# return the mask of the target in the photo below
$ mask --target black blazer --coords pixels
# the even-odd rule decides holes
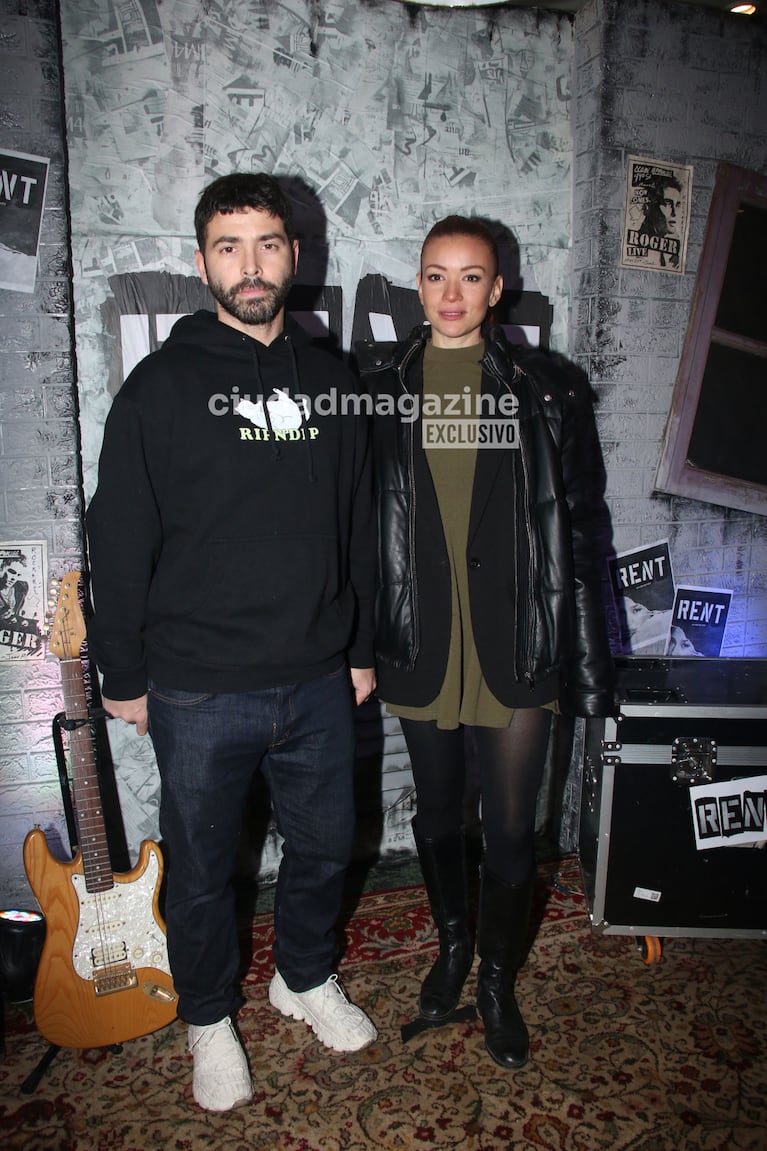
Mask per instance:
[[[490,689],[506,706],[536,706],[558,694],[563,710],[580,715],[609,714],[613,709],[612,667],[606,631],[599,564],[593,532],[594,519],[604,508],[601,493],[602,466],[588,383],[583,373],[563,358],[536,350],[510,347],[500,328],[486,332],[481,391],[498,399],[504,394],[516,397],[519,437],[518,449],[478,450],[467,543],[472,628],[482,669]],[[423,351],[429,328],[425,326],[401,344],[365,345],[357,351],[362,375],[374,398],[374,464],[379,523],[379,544],[376,621],[379,694],[389,702],[420,707],[435,698],[444,677],[450,630],[449,567],[434,489],[421,442],[421,420],[408,418],[422,392]]]

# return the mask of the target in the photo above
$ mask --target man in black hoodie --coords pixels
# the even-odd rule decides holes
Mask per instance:
[[[241,820],[253,774],[260,768],[270,787],[275,820],[284,843],[275,896],[275,973],[269,988],[270,1003],[284,1015],[307,1021],[322,1042],[338,1051],[358,1051],[377,1038],[373,1023],[345,997],[334,973],[336,923],[353,837],[353,707],[374,691],[372,632],[375,538],[365,421],[352,403],[354,380],[336,359],[312,345],[284,310],[299,255],[288,203],[274,179],[264,174],[235,174],[217,179],[202,192],[195,214],[198,271],[216,300],[216,313],[201,311],[177,321],[163,347],[137,365],[118,394],[106,422],[97,489],[86,514],[95,612],[88,638],[103,679],[103,704],[110,714],[151,733],[161,779],[160,830],[169,855],[166,917],[170,963],[194,1062],[193,1093],[200,1107],[221,1112],[249,1101],[253,1091],[245,1054],[233,1025],[239,956],[232,883]]]

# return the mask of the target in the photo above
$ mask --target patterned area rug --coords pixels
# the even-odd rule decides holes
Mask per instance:
[[[480,1021],[460,1022],[402,1041],[400,1029],[413,1015],[420,981],[432,960],[435,943],[421,887],[365,894],[347,925],[342,977],[352,997],[369,1012],[380,1030],[379,1042],[356,1056],[332,1056],[303,1024],[285,1020],[269,1007],[266,992],[271,972],[271,915],[257,916],[253,933],[253,956],[239,1020],[257,1091],[252,1105],[225,1115],[208,1115],[193,1104],[184,1026],[177,1022],[155,1034],[125,1044],[121,1050],[60,1051],[31,1095],[20,1089],[47,1050],[24,1005],[7,1008],[4,1058],[0,1065],[0,1135],[3,1151],[197,1151],[206,1147],[222,1151],[401,1151],[462,1148],[466,1151],[592,1151],[763,1151],[767,1146],[767,948],[761,940],[667,939],[661,963],[647,965],[629,936],[592,936],[575,860],[539,869],[540,926],[518,985],[519,999],[531,1030],[532,1052],[528,1065],[515,1073],[502,1072],[485,1053]],[[464,1001],[471,1003],[471,980]]]

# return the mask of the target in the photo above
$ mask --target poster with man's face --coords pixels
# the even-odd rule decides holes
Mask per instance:
[[[46,544],[41,541],[23,541],[19,542],[5,542],[0,545],[0,661],[9,661],[43,658],[42,634],[46,603]]]
[[[664,162],[630,155],[628,159],[626,196],[621,258],[621,266],[680,274],[684,272],[689,229],[693,166]]]

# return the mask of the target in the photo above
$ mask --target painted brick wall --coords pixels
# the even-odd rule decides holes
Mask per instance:
[[[767,37],[765,29],[741,17],[655,0],[592,0],[576,18],[574,44],[574,177],[572,353],[588,371],[600,398],[598,421],[606,463],[615,548],[620,551],[668,537],[676,582],[730,588],[735,592],[724,640],[723,655],[767,657],[767,518],[655,492],[653,485],[687,322],[717,163],[724,160],[761,172],[767,171]],[[686,272],[682,275],[646,272],[619,267],[627,155],[639,155],[694,165],[692,215]]]
[[[44,540],[50,573],[58,575],[82,564],[77,419],[71,339],[68,221],[57,6],[53,0],[0,0],[0,148],[51,159],[41,234],[40,256],[34,293],[0,290],[0,540]],[[67,841],[50,722],[61,707],[58,664],[37,660],[10,662],[3,659],[0,663],[0,905],[29,904],[30,897],[22,862],[22,843],[27,831],[37,823],[47,831],[52,847]]]

